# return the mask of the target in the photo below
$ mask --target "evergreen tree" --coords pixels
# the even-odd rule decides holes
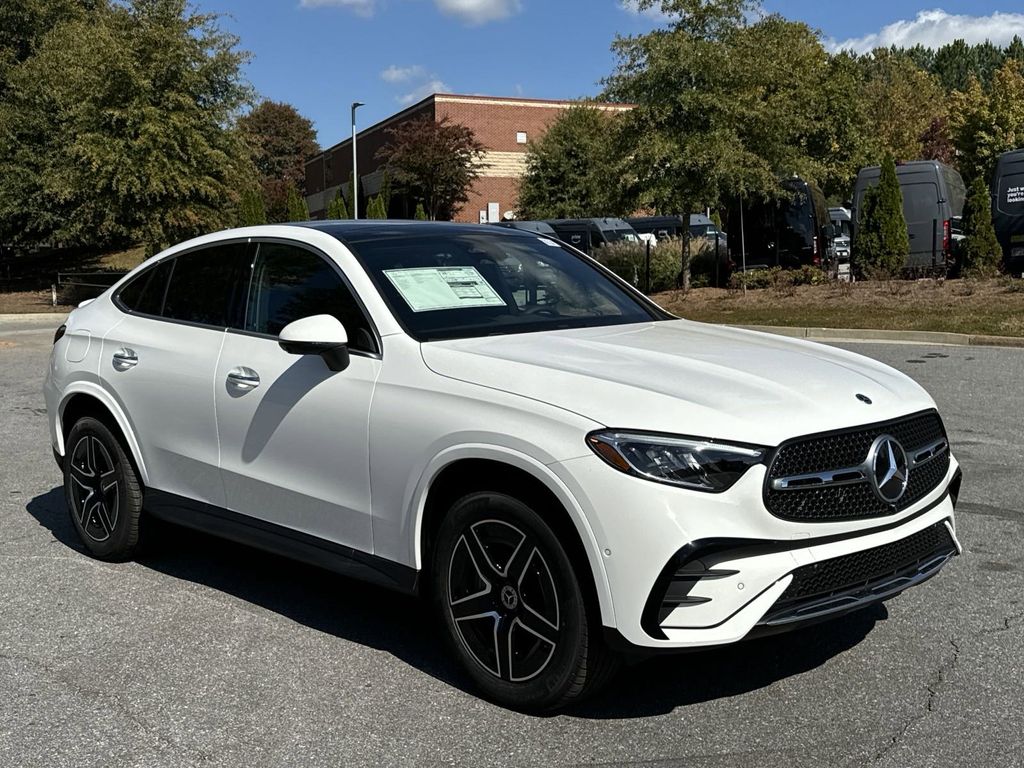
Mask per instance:
[[[902,195],[893,158],[888,155],[881,167],[881,174],[878,186],[865,194],[861,209],[855,260],[859,268],[866,273],[876,272],[893,275],[904,267],[909,251],[908,231],[903,211]]]
[[[962,266],[965,272],[979,276],[989,276],[996,272],[1002,256],[1002,250],[995,233],[992,221],[992,202],[988,186],[981,176],[977,176],[971,185],[964,209],[963,218],[963,228],[965,236],[962,246]]]
[[[242,191],[239,207],[239,226],[252,226],[266,224],[267,220],[264,198],[260,189],[256,188]]]
[[[339,188],[337,192],[327,207],[326,218],[333,220],[344,220],[350,218],[346,203],[344,196]]]
[[[418,221],[424,221],[428,218],[423,205],[422,201],[418,201],[416,207],[414,215],[414,219]]]
[[[380,194],[370,198],[367,204],[366,217],[368,219],[374,219],[378,220],[387,218],[387,214]]]
[[[287,198],[287,209],[288,221],[294,222],[309,221],[309,213],[308,208],[304,199],[299,193],[295,186],[289,186]]]

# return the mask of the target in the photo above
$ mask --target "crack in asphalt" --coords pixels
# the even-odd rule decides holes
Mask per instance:
[[[899,729],[881,749],[877,751],[872,759],[871,764],[878,763],[901,743],[912,727],[924,719],[934,711],[936,701],[945,687],[949,673],[953,670],[959,660],[961,647],[955,638],[950,638],[949,642],[953,649],[953,653],[941,663],[926,686],[927,696],[922,710],[907,719]]]

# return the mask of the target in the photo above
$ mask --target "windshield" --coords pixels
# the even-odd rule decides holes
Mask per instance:
[[[671,318],[609,277],[589,259],[582,258],[552,239],[528,235],[498,235],[472,232],[422,237],[388,237],[349,244],[403,328],[413,337],[421,341],[645,322]]]
[[[604,232],[605,236],[609,242],[618,242],[622,241],[631,242],[638,242],[639,240],[636,232],[631,229],[618,229],[614,230],[605,230]]]

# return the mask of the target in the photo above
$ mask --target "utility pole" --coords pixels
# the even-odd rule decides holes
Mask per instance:
[[[353,102],[351,106],[352,153],[353,161],[352,190],[350,190],[352,198],[353,219],[358,221],[358,196],[359,180],[357,164],[357,148],[356,125],[356,110],[365,104],[361,102]]]

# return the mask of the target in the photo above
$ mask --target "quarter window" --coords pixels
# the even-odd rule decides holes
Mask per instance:
[[[173,260],[164,260],[156,266],[146,270],[137,276],[119,291],[117,298],[119,302],[125,309],[144,314],[157,316],[161,315],[168,277],[172,271]]]
[[[254,269],[245,320],[245,330],[253,332],[277,336],[284,327],[295,320],[315,315],[326,314],[334,316],[343,324],[349,337],[349,346],[354,350],[376,352],[376,346],[369,322],[348,287],[338,274],[324,259],[305,249],[287,244],[263,243],[259,247]]]
[[[236,326],[240,320],[246,288],[251,246],[246,243],[234,243],[218,245],[189,252],[175,258],[162,314],[165,318],[219,327]]]

